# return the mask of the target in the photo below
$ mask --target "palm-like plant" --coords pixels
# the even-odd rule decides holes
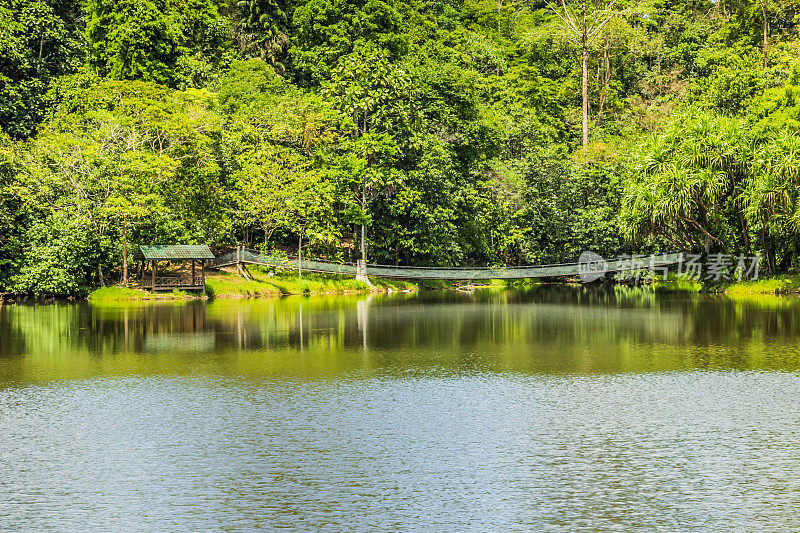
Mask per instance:
[[[643,142],[635,159],[629,182],[622,203],[620,222],[628,237],[639,240],[651,236],[660,236],[681,249],[730,249],[734,243],[729,242],[730,228],[743,221],[745,217],[736,217],[739,207],[736,197],[748,167],[740,144],[745,132],[736,120],[691,113],[675,121],[664,133],[651,136]]]
[[[279,74],[285,72],[285,67],[280,61],[281,56],[287,51],[289,43],[289,38],[286,31],[287,19],[284,4],[271,0],[241,0],[236,4],[240,14],[238,27],[240,48],[246,53],[257,57],[270,63]]]

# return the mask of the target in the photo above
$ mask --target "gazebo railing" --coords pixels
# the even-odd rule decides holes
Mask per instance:
[[[195,276],[194,278],[189,277],[171,276],[156,276],[154,282],[154,287],[198,287],[203,285],[203,278],[199,276]],[[143,286],[148,287],[153,287],[153,281],[152,277],[145,276],[143,282]]]

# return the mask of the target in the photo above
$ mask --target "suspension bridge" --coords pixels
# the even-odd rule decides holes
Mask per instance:
[[[641,255],[605,260],[596,255],[598,261],[540,265],[474,268],[470,267],[421,267],[369,264],[363,265],[314,259],[286,258],[265,254],[253,249],[239,247],[232,251],[218,256],[209,262],[209,268],[216,269],[232,266],[242,267],[248,264],[303,271],[383,278],[409,279],[468,280],[543,278],[558,277],[572,277],[588,274],[602,274],[606,272],[656,271],[661,273],[669,266],[679,263],[682,259],[682,254]]]

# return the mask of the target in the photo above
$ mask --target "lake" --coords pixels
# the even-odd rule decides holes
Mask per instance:
[[[278,528],[313,530],[602,530],[795,531],[800,529],[800,300],[775,297],[749,302],[699,295],[661,294],[638,288],[543,287],[525,291],[434,292],[417,295],[338,296],[93,306],[89,304],[2,305],[0,313],[0,530],[184,530]]]

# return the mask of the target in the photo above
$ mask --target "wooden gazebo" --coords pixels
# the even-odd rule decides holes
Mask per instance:
[[[141,245],[133,259],[142,262],[142,286],[153,291],[180,289],[193,290],[205,290],[205,261],[215,257],[207,245]],[[157,263],[166,261],[181,263],[182,268],[176,271],[157,273]],[[191,261],[191,271],[189,274],[186,264]],[[150,273],[146,271],[148,262],[150,266]]]

